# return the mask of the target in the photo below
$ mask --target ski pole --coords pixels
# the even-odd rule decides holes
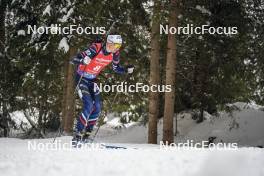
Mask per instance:
[[[111,104],[110,102],[110,109],[112,112],[112,108],[113,104],[115,101],[117,97],[119,92],[117,91],[112,102]],[[121,85],[122,84],[127,81],[128,77],[129,79],[129,74],[127,74],[124,80],[125,81],[122,81]]]
[[[63,130],[62,129],[62,124],[61,122],[57,133],[53,139],[53,143],[54,143],[57,137],[61,135]],[[81,82],[84,75],[84,72],[83,72],[79,79],[77,84],[74,90],[74,95],[78,89],[79,85]],[[85,65],[84,70],[85,70],[87,65]]]
[[[110,110],[112,110],[112,107],[116,99],[119,92],[117,91],[113,100],[110,104]],[[95,134],[94,135],[94,136],[91,141],[92,143],[94,141],[98,133],[100,128],[102,125],[100,125],[97,129]],[[124,83],[126,80],[127,82],[127,80],[129,76],[129,74],[127,74],[125,80],[121,82]],[[103,120],[104,120],[107,114],[106,112],[104,116],[103,115]]]

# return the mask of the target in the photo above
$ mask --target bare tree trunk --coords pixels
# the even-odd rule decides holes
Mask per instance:
[[[62,71],[64,76],[62,77],[64,77],[63,86],[62,102],[62,116],[61,125],[60,123],[61,128],[63,128],[65,123],[66,109],[66,105],[67,89],[67,76],[69,64],[68,61],[68,57],[67,55],[64,61],[64,66]]]
[[[75,104],[74,85],[74,69],[72,64],[70,64],[70,59],[74,56],[75,52],[75,49],[72,47],[71,46],[65,60],[64,83],[63,97],[62,112],[62,124],[64,132],[69,133],[71,133],[73,128],[73,125],[75,117]]]
[[[152,19],[151,43],[151,47],[150,66],[150,85],[158,85],[160,82],[160,75],[159,77],[160,71],[159,67],[160,49],[160,45],[159,41],[160,37],[159,31],[160,17],[160,2],[157,0],[155,1],[154,2],[154,13]],[[157,142],[157,121],[159,113],[159,93],[157,92],[150,92],[149,95],[149,105],[148,120],[149,120],[148,127],[148,143],[156,144]]]
[[[1,55],[0,56],[3,57],[5,52],[5,40],[6,42],[5,37],[5,17],[7,5],[7,0],[1,0],[0,3],[0,50],[1,54],[0,52]]]
[[[1,89],[0,87],[1,93],[3,95],[0,95],[1,99],[1,105],[0,103],[2,110],[2,116],[0,116],[3,119],[0,119],[0,123],[2,120],[2,124],[4,132],[4,137],[7,137],[9,134],[9,124],[8,122],[10,118],[9,119],[8,108],[8,97],[5,93],[4,88],[5,90],[5,85],[7,85],[7,70],[8,72],[7,63],[9,62],[6,56],[5,49],[6,41],[5,21],[5,17],[7,6],[7,0],[3,0],[1,1],[0,2],[0,51],[1,69],[1,75],[0,79],[1,83]]]
[[[174,114],[175,94],[175,88],[176,68],[176,36],[173,34],[168,34],[168,45],[167,52],[166,73],[166,85],[171,85],[173,91],[169,92],[165,92],[165,103],[164,110],[163,129],[163,141],[165,142],[172,143],[173,141],[173,120]],[[177,13],[178,11],[177,0],[171,0],[170,12],[169,19],[169,26],[172,27],[172,26],[176,27],[177,25]]]

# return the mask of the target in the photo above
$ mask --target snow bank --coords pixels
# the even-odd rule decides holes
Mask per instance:
[[[188,116],[178,120],[178,127],[180,134],[176,139],[176,140],[188,140],[186,139],[197,141],[195,142],[208,140],[209,137],[216,137],[215,142],[221,142],[230,143],[235,142],[242,146],[264,146],[264,135],[263,131],[264,121],[264,114],[263,107],[255,104],[249,104],[241,102],[236,103],[227,105],[235,109],[230,113],[224,112],[220,112],[218,117],[211,117],[204,121],[203,123],[197,124]]]
[[[177,143],[181,142],[185,142],[188,140],[192,140],[195,142],[207,141],[211,137],[215,137],[214,143],[222,142],[227,143],[236,143],[240,146],[264,146],[264,135],[263,131],[264,121],[264,114],[263,107],[253,103],[249,103],[251,104],[240,102],[232,104],[227,105],[232,107],[233,111],[230,113],[223,111],[219,112],[219,116],[213,116],[206,112],[204,113],[205,117],[205,121],[201,123],[197,124],[195,120],[192,119],[192,112],[183,112],[177,115],[177,129],[178,133],[174,140]],[[147,143],[147,139],[148,131],[147,126],[139,125],[139,122],[126,127],[119,122],[119,118],[115,117],[110,117],[106,125],[102,126],[98,134],[98,138],[102,141],[124,143]],[[162,133],[163,123],[162,118],[158,124],[158,141],[162,141]],[[174,130],[176,124],[174,118]],[[122,126],[118,129],[117,126]]]

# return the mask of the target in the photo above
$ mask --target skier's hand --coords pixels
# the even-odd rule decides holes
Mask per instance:
[[[72,60],[70,61],[70,65],[71,64],[77,65],[80,64],[80,59],[77,57],[76,57],[72,58]]]
[[[134,69],[134,65],[129,65],[126,67],[126,71],[128,74],[132,74]]]
[[[85,65],[88,65],[91,61],[91,59],[87,56],[86,56],[82,59],[82,63]]]

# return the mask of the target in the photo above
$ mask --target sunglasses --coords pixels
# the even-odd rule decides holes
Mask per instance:
[[[121,48],[121,44],[119,43],[114,43],[114,47],[117,49]]]

